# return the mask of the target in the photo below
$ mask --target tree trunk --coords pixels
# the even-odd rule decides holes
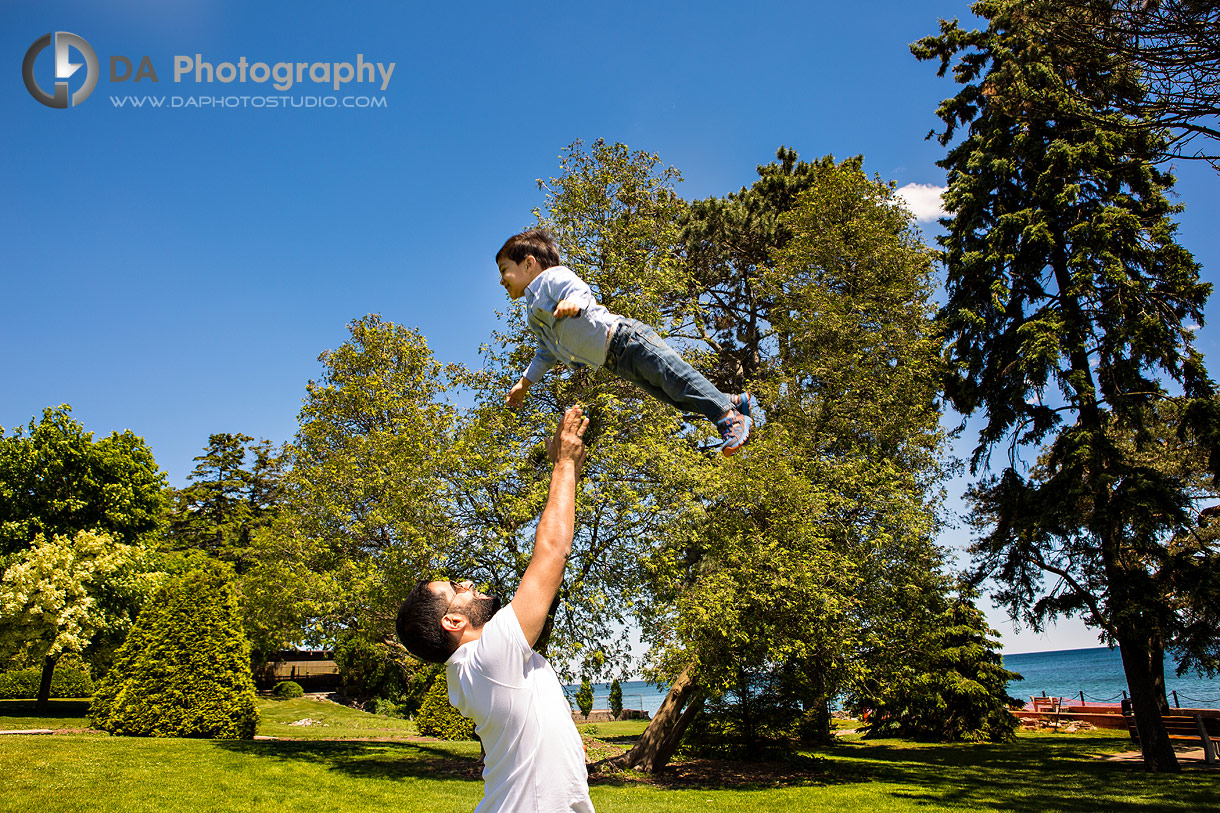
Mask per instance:
[[[704,696],[702,692],[698,692],[685,709],[675,725],[671,727],[652,756],[650,762],[646,765],[642,764],[638,769],[653,773],[658,772],[664,768],[672,758],[682,740],[684,734],[697,714],[702,709],[704,702]]]
[[[623,755],[606,760],[605,763],[620,768],[632,768],[653,774],[664,768],[672,756],[702,701],[702,691],[691,674],[691,667],[687,666],[675,681],[654,717],[633,748]]]
[[[36,711],[41,712],[45,710],[48,704],[51,687],[52,679],[58,657],[47,656],[44,661],[40,684],[36,702]]]
[[[1118,641],[1139,735],[1143,763],[1146,770],[1161,772],[1180,772],[1180,766],[1164,725],[1162,705],[1165,701],[1163,691],[1163,661],[1160,669],[1155,669],[1149,660],[1149,654],[1161,648],[1149,645],[1146,634],[1130,633],[1123,635],[1120,630]],[[1162,689],[1158,696],[1156,675],[1161,675]]]
[[[831,733],[831,715],[829,705],[829,694],[826,678],[826,670],[823,666],[823,658],[815,656],[809,663],[809,668],[803,669],[811,695],[811,700],[805,704],[808,715],[807,729],[802,732],[805,736],[814,736],[818,742],[829,742],[833,740]]]

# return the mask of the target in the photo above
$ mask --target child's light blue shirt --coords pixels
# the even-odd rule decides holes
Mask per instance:
[[[532,384],[540,380],[557,361],[575,369],[602,366],[605,362],[607,345],[614,329],[621,317],[610,312],[596,301],[589,286],[566,266],[553,266],[540,273],[524,290],[529,328],[539,343],[534,357],[523,376]],[[572,299],[581,306],[580,316],[556,318],[553,313],[559,302]]]

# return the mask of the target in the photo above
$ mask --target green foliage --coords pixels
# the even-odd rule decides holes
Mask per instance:
[[[1007,684],[1021,676],[1003,668],[998,639],[967,594],[963,594],[945,610],[919,655],[896,667],[901,679],[875,706],[869,721],[870,734],[883,736],[894,734],[915,739],[948,742],[1013,741],[1019,722],[1009,707],[1020,706],[1020,701],[1007,695]]]
[[[474,723],[460,714],[450,703],[445,670],[439,669],[414,719],[415,723],[421,734],[444,740],[465,740],[474,739]]]
[[[274,686],[272,693],[275,697],[282,699],[290,699],[302,697],[304,693],[303,689],[299,684],[294,681],[281,681]]]
[[[1211,118],[1220,103],[1220,42],[1214,34],[1220,25],[1220,6],[1214,2],[1186,0],[1027,0],[1024,8],[1055,52],[1056,58],[1070,64],[1074,73],[1131,75],[1147,92],[1118,100],[1124,119],[1100,122],[1117,132],[1121,125],[1171,132],[1165,142],[1162,156],[1206,160],[1220,170],[1220,134]],[[1069,84],[1068,95],[1079,109],[1088,110],[1093,103],[1086,86],[1075,91]]]
[[[131,432],[115,433],[98,441],[71,417],[71,409],[67,404],[44,410],[41,420],[19,428],[7,437],[0,426],[0,558],[30,546],[37,536],[73,538],[81,530],[97,531],[124,543],[133,543],[158,527],[164,500],[165,474],[159,470],[145,441]]]
[[[271,523],[281,508],[283,464],[268,441],[256,442],[245,434],[211,434],[205,454],[195,458],[196,466],[188,477],[189,485],[174,492],[165,539],[171,549],[195,549],[233,565],[240,577],[250,566],[254,534]]]
[[[761,168],[754,188],[694,205],[685,231],[697,274],[713,292],[704,305],[702,323],[721,350],[722,374],[737,379],[746,370],[767,418],[748,452],[733,459],[732,471],[690,469],[686,486],[702,505],[661,536],[665,543],[647,562],[674,602],[642,626],[664,647],[663,675],[671,677],[693,660],[702,686],[714,699],[736,690],[745,674],[798,673],[790,699],[828,725],[831,699],[875,679],[944,590],[940,553],[933,543],[943,434],[936,401],[937,345],[932,336],[930,257],[889,185],[863,175],[859,159],[802,163],[790,150],[780,150],[778,163]]]
[[[1172,176],[1153,165],[1166,149],[1162,130],[1129,119],[1130,101],[1142,102],[1146,90],[1137,71],[1076,70],[1074,54],[1048,44],[1026,1],[990,0],[972,6],[988,27],[970,32],[943,21],[940,36],[925,38],[911,47],[917,58],[935,60],[964,87],[940,106],[942,145],[961,135],[940,164],[950,173],[945,203],[953,217],[943,238],[947,296],[939,315],[947,362],[946,396],[962,414],[984,413],[971,471],[982,476],[971,495],[978,540],[972,548],[976,579],[993,578],[1001,587],[995,598],[1036,628],[1058,615],[1078,615],[1121,649],[1148,766],[1170,771],[1178,767],[1157,710],[1167,708],[1162,663],[1166,648],[1215,667],[1217,649],[1197,632],[1220,625],[1220,608],[1209,585],[1220,579],[1216,539],[1194,532],[1203,524],[1195,477],[1157,465],[1165,425],[1176,429],[1172,448],[1203,464],[1196,472],[1220,476],[1220,409],[1190,325],[1202,325],[1209,290],[1191,253],[1177,243]],[[989,455],[1002,446],[1009,465],[989,474]],[[1181,556],[1181,541],[1194,549]]]
[[[790,748],[802,715],[799,699],[789,692],[784,691],[781,670],[771,667],[746,668],[742,666],[729,687],[720,695],[707,699],[695,717],[684,739],[684,748],[688,753],[719,758],[755,760],[774,758]]]
[[[48,540],[39,534],[32,545],[13,555],[0,583],[0,657],[20,656],[26,663],[43,663],[43,669],[55,670],[57,660],[65,653],[84,654],[95,662],[108,663],[112,647],[124,638],[139,607],[157,580],[155,576],[145,572],[144,551],[137,546],[120,544],[107,535],[82,531],[69,538],[58,536]]]
[[[356,632],[341,639],[334,650],[334,657],[340,676],[344,692],[347,696],[357,698],[397,698],[403,693],[402,672],[384,643],[371,641]]]
[[[587,678],[583,678],[575,697],[575,701],[580,712],[583,716],[587,717],[593,709],[594,697],[592,686],[590,682]]]
[[[623,706],[622,686],[617,678],[612,681],[610,688],[608,700],[609,707],[612,717],[616,719],[622,714]]]
[[[296,624],[296,639],[316,645],[333,645],[342,630],[359,629],[373,641],[391,635],[396,607],[422,572],[436,567],[457,544],[442,501],[455,411],[441,399],[448,385],[445,369],[434,359],[421,334],[370,315],[349,323],[350,340],[319,357],[324,366],[322,379],[309,382],[296,436],[286,451],[292,466],[283,483],[291,512],[257,541],[259,565],[243,585],[245,602],[281,616],[296,615],[283,618],[283,628]]]
[[[174,577],[142,611],[108,675],[99,683],[89,714],[95,726],[112,733],[125,735],[231,738],[249,738],[254,735],[258,719],[248,642],[242,632],[235,591],[230,582],[231,574],[218,565]]]
[[[86,670],[60,665],[55,669],[50,688],[50,698],[73,698],[90,697],[94,691],[94,683]],[[31,668],[22,670],[0,673],[0,699],[37,699],[42,675],[42,668]]]
[[[413,712],[419,709],[412,710],[408,704],[387,698],[374,698],[366,705],[365,710],[380,716],[401,718],[406,719],[412,716]]]

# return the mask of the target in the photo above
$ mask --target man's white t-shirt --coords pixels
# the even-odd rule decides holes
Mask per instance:
[[[592,813],[583,746],[557,676],[550,664],[528,645],[511,604],[500,610],[484,627],[480,639],[461,645],[445,663],[450,702],[465,716],[473,720],[485,751],[484,796],[475,813]]]

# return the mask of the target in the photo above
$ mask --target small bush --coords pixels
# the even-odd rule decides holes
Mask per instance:
[[[302,697],[304,693],[302,687],[293,680],[278,682],[273,689],[271,694],[280,699],[290,699]]]
[[[415,717],[415,723],[421,734],[444,740],[465,740],[474,739],[474,723],[463,716],[449,702],[446,675],[442,670],[435,679]]]
[[[608,701],[611,714],[616,720],[622,713],[623,708],[622,689],[618,679],[613,679],[610,689]]]
[[[407,704],[395,700],[390,698],[375,698],[366,705],[366,711],[381,716],[394,717],[406,719],[408,717],[407,708]]]
[[[591,684],[587,678],[582,680],[580,687],[576,694],[575,700],[580,711],[583,716],[587,717],[592,710],[594,700],[594,696]]]
[[[50,698],[63,698],[90,697],[94,692],[94,684],[89,675],[82,670],[66,666],[57,666],[52,677]],[[40,687],[42,671],[39,667],[0,674],[0,699],[36,699]]]

